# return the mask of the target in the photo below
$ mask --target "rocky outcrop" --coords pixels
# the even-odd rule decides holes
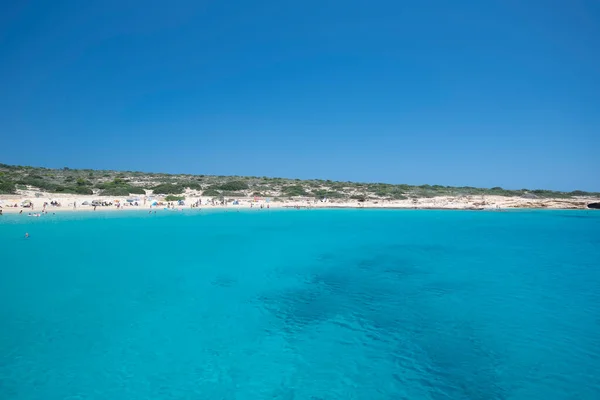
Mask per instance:
[[[596,203],[591,203],[587,205],[588,208],[593,209],[600,209],[600,202]]]

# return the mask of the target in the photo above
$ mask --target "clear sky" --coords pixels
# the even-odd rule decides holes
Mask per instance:
[[[4,2],[0,14],[0,162],[34,166],[116,169],[207,174],[230,174],[417,184],[461,185],[488,187],[600,191],[600,4],[597,0],[345,1],[199,1],[31,1]]]

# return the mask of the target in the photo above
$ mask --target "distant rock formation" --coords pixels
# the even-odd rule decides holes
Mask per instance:
[[[587,205],[588,208],[593,209],[600,209],[600,202],[596,203],[591,203]]]

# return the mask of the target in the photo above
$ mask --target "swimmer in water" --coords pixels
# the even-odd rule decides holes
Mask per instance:
[[[25,233],[25,237],[26,239],[29,238],[29,233]]]

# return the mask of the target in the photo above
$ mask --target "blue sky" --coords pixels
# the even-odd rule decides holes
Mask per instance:
[[[8,2],[0,15],[0,163],[54,167],[93,168],[210,174],[229,174],[420,184],[462,185],[488,187],[600,190],[600,3],[594,0],[403,1],[171,1],[104,1],[95,2],[67,1]]]

